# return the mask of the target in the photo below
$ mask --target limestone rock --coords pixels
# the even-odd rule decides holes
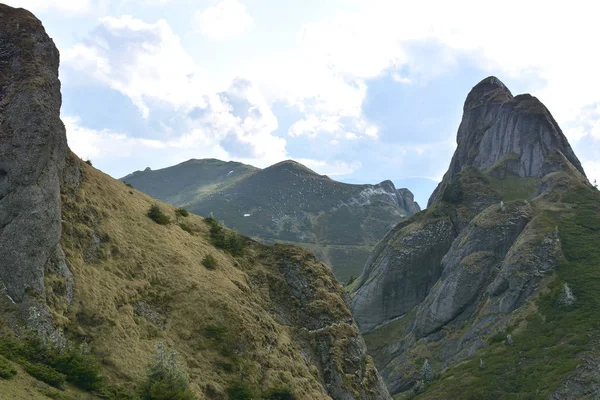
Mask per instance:
[[[6,286],[9,295],[17,302],[22,302],[29,291],[44,296],[44,272],[51,264],[64,265],[64,257],[59,245],[61,231],[60,186],[68,150],[64,125],[59,118],[61,102],[60,83],[58,79],[59,53],[38,19],[28,11],[0,4],[0,99],[0,278]],[[57,267],[65,273],[64,267]]]
[[[585,175],[580,163],[558,125],[546,107],[535,97],[528,94],[513,96],[506,86],[496,77],[488,77],[475,86],[468,95],[463,108],[463,117],[457,133],[457,149],[452,159],[449,169],[429,200],[428,206],[440,199],[445,188],[456,179],[456,175],[466,166],[470,165],[482,171],[490,169],[497,163],[503,161],[508,162],[510,171],[521,177],[542,177],[545,172],[542,167],[547,156],[556,151],[562,153],[566,158],[581,174]]]

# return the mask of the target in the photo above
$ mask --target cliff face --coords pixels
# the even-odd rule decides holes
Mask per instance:
[[[335,275],[342,282],[359,275],[369,254],[377,242],[400,220],[421,210],[408,189],[396,189],[393,183],[387,180],[375,185],[353,185],[335,181],[326,176],[318,174],[298,162],[287,160],[261,170],[243,164],[213,160],[192,160],[175,166],[155,171],[138,171],[121,179],[148,194],[201,215],[213,215],[229,227],[249,236],[267,243],[275,241],[296,244],[315,252],[320,259],[331,265]]]
[[[0,108],[0,279],[4,287],[4,293],[21,305],[24,314],[29,307],[39,307],[38,296],[45,297],[44,280],[46,272],[62,275],[66,285],[65,296],[71,292],[71,279],[59,241],[61,230],[60,185],[77,185],[77,172],[65,166],[65,160],[68,150],[64,126],[59,117],[61,98],[58,76],[59,55],[52,41],[46,34],[40,22],[29,12],[0,5]]]
[[[222,229],[238,246],[235,254],[218,246],[211,224],[198,216],[177,214],[173,207],[157,202],[166,217],[161,226],[148,216],[148,210],[156,201],[83,163],[68,149],[64,127],[59,118],[61,98],[58,77],[58,52],[39,21],[28,11],[0,5],[0,281],[4,289],[0,301],[0,364],[14,368],[18,376],[7,390],[5,380],[0,380],[0,391],[28,398],[58,398],[46,383],[64,388],[75,398],[103,398],[136,399],[158,342],[175,350],[193,396],[202,399],[225,399],[241,387],[257,396],[268,396],[268,390],[278,390],[299,399],[390,399],[389,395],[373,364],[345,301],[343,289],[326,266],[305,250],[289,246],[265,246]],[[46,382],[32,385],[22,377],[26,372]],[[74,356],[87,360],[72,369]],[[71,385],[94,393],[83,394]]]
[[[580,163],[558,125],[546,107],[536,98],[528,94],[513,96],[506,86],[496,77],[488,77],[475,86],[468,95],[463,108],[463,117],[457,133],[457,149],[453,157],[449,168],[442,181],[430,198],[428,206],[440,199],[443,192],[449,184],[455,181],[457,176],[465,166],[472,166],[481,171],[487,171],[502,160],[506,165],[503,173],[509,173],[522,177],[541,177],[545,174],[542,168],[545,159],[554,151],[560,151],[566,158],[581,174],[585,175]]]
[[[490,384],[483,366],[480,373],[468,369],[470,375],[478,375],[470,384],[439,380],[416,385],[423,377],[420,371],[425,357],[442,376],[451,376],[460,362],[479,354],[484,362],[494,351],[511,353],[512,349],[498,349],[494,338],[512,333],[515,338],[538,334],[543,328],[530,326],[528,331],[518,322],[534,316],[535,311],[550,303],[543,293],[559,296],[560,285],[548,283],[569,277],[556,268],[566,261],[561,239],[561,226],[572,218],[568,208],[578,208],[578,200],[568,196],[570,191],[579,191],[592,198],[590,207],[595,210],[600,204],[600,197],[587,181],[580,164],[562,133],[545,107],[536,99],[528,95],[513,96],[497,78],[490,77],[475,86],[467,98],[457,140],[458,146],[444,179],[432,196],[427,209],[398,224],[376,247],[351,295],[353,313],[391,393],[413,394],[425,390],[424,398],[437,398],[441,394],[455,398],[464,398],[461,390],[480,394],[485,398],[497,398],[497,393],[508,393],[511,380],[507,374],[515,365],[504,364],[494,371],[500,383]],[[566,379],[566,374],[550,374],[553,388]],[[516,391],[526,397],[531,388],[521,384]],[[560,346],[560,339],[554,338],[548,347]],[[563,234],[569,244],[573,237],[570,231]],[[531,351],[529,342],[520,351]],[[551,308],[544,312],[553,313],[557,309]],[[537,365],[541,360],[527,362]]]

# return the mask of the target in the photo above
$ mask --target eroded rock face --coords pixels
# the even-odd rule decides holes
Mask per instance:
[[[314,270],[305,267],[300,260],[282,252],[279,255],[281,273],[289,290],[289,294],[294,300],[277,301],[279,318],[295,325],[301,329],[302,334],[299,340],[303,345],[304,359],[314,360],[318,366],[319,373],[329,396],[335,400],[383,400],[391,398],[383,380],[377,371],[371,357],[367,355],[366,345],[356,326],[344,300],[341,286],[330,275],[329,282]],[[324,293],[314,283],[326,284],[329,299],[334,301],[325,306],[321,297]]]
[[[457,133],[457,149],[453,157],[449,168],[442,181],[429,200],[428,206],[440,199],[445,188],[456,179],[456,176],[467,164],[485,172],[506,157],[504,161],[508,163],[510,172],[522,177],[540,177],[544,175],[542,168],[545,158],[555,151],[560,151],[579,172],[585,175],[580,163],[558,125],[546,107],[535,97],[528,94],[513,96],[506,86],[497,77],[488,77],[475,86],[468,95],[463,108],[463,117]]]
[[[0,100],[0,279],[4,282],[9,296],[17,303],[22,302],[29,291],[44,296],[44,272],[48,269],[59,270],[65,273],[64,256],[59,244],[61,231],[60,186],[68,148],[64,126],[59,117],[61,102],[60,83],[58,79],[59,52],[39,21],[30,12],[0,4]]]
[[[571,182],[588,183],[580,163],[548,110],[535,98],[529,95],[514,96],[497,78],[488,77],[474,87],[467,97],[457,139],[458,146],[443,180],[431,197],[427,210],[400,223],[378,244],[352,293],[352,310],[362,332],[385,342],[375,343],[373,357],[392,395],[410,390],[419,378],[417,360],[424,354],[431,354],[431,362],[440,370],[459,363],[487,345],[488,337],[504,328],[514,313],[537,292],[544,277],[557,266],[563,256],[556,227],[553,231],[542,211],[555,200],[556,190],[565,190]]]
[[[352,305],[353,314],[362,332],[368,332],[382,323],[403,315],[425,299],[426,295],[442,273],[440,262],[454,240],[455,234],[452,224],[447,220],[436,220],[428,223],[421,227],[405,226],[401,223],[382,240],[370,257],[353,296]]]

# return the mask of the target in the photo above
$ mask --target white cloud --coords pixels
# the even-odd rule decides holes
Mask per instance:
[[[222,0],[216,5],[208,8],[202,11],[198,11],[195,16],[195,22],[197,25],[197,31],[214,40],[223,40],[239,36],[249,29],[253,26],[253,19],[248,13],[245,5],[236,0]]]
[[[146,118],[149,113],[148,100],[165,102],[178,107],[188,107],[202,102],[202,95],[210,91],[211,87],[202,70],[182,47],[179,38],[171,29],[166,21],[160,20],[152,25],[130,16],[125,15],[119,18],[109,17],[101,17],[98,28],[84,41],[67,50],[63,58],[65,66],[89,76],[95,80],[129,97]]]
[[[296,122],[289,128],[288,133],[291,137],[305,136],[312,138],[322,135],[332,136],[339,139],[355,139],[359,137],[363,137],[378,138],[378,127],[370,123],[363,118],[347,118],[343,119],[339,116],[333,115],[316,115],[312,113],[304,118]],[[349,132],[350,129],[356,132]]]
[[[319,174],[331,176],[338,176],[350,174],[358,169],[362,166],[362,162],[356,161],[350,163],[342,161],[322,161],[310,159],[301,158],[297,160],[297,161],[303,164],[319,173]]]
[[[70,15],[87,13],[93,10],[94,8],[99,6],[100,1],[84,0],[4,0],[4,3],[10,6],[15,7],[24,8],[32,12],[36,13],[52,11],[56,11]]]
[[[114,132],[107,130],[94,130],[82,126],[81,121],[78,117],[68,116],[61,116],[65,125],[69,147],[79,156],[84,159],[117,159],[131,157],[137,152],[143,149],[163,149],[167,147],[166,143],[156,140],[152,140],[140,138],[133,138],[123,134]]]

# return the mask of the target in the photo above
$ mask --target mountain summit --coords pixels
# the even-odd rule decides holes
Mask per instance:
[[[420,398],[476,398],[580,398],[582,393],[597,393],[600,375],[574,367],[588,357],[597,365],[600,355],[594,344],[600,341],[600,335],[586,336],[600,316],[594,305],[599,291],[600,193],[589,184],[579,161],[550,113],[538,99],[529,95],[514,96],[496,77],[488,77],[474,87],[465,100],[463,117],[457,135],[457,148],[444,179],[432,195],[427,209],[401,222],[376,246],[351,294],[353,313],[390,391],[410,396],[420,393]],[[572,308],[573,296],[581,296],[581,302]],[[440,373],[437,380],[431,372],[424,378],[424,369]],[[523,376],[532,377],[530,381],[519,380]]]
[[[337,278],[344,282],[359,275],[374,245],[400,220],[421,210],[408,189],[397,189],[391,181],[387,180],[375,185],[345,184],[320,174],[293,160],[283,161],[261,170],[244,164],[214,160],[192,160],[175,166],[155,171],[138,171],[121,179],[151,196],[178,206],[182,206],[199,215],[211,215],[224,222],[227,226],[253,238],[269,243],[276,241],[297,244],[315,252],[321,259],[331,265]]]
[[[544,160],[553,152],[560,152],[581,174],[585,175],[580,163],[558,125],[546,107],[535,97],[525,94],[514,97],[509,90],[498,78],[492,76],[483,80],[474,87],[468,95],[463,108],[463,117],[458,130],[457,139],[457,147],[448,170],[443,179],[429,200],[428,206],[440,198],[441,194],[450,183],[454,182],[457,176],[464,167],[472,166],[482,171],[488,170],[502,161],[506,164],[503,170],[521,177],[541,177],[548,172],[543,170]]]

